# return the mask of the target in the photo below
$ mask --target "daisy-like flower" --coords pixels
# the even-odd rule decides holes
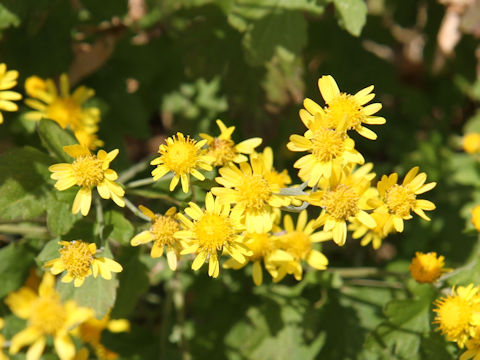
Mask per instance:
[[[448,341],[455,341],[462,348],[470,337],[475,336],[475,326],[479,324],[480,316],[480,301],[479,288],[471,284],[465,287],[461,286],[452,289],[451,294],[435,301],[436,308],[433,310],[437,313],[434,322],[439,325],[438,330],[445,335]]]
[[[18,110],[18,105],[13,102],[13,101],[21,99],[23,97],[19,93],[9,90],[10,89],[17,85],[18,71],[12,70],[7,71],[7,65],[1,62],[0,67],[0,124],[4,122],[2,111],[14,112]]]
[[[281,248],[293,257],[292,261],[280,267],[277,275],[274,279],[275,282],[279,281],[287,274],[293,274],[296,280],[301,281],[303,274],[303,270],[300,261],[305,260],[309,265],[318,270],[326,270],[328,263],[328,259],[319,251],[313,248],[314,243],[326,241],[332,239],[332,234],[324,231],[315,232],[316,226],[316,221],[312,220],[307,223],[307,211],[304,210],[299,214],[296,227],[290,215],[284,215],[284,226],[285,234],[280,236],[279,240],[281,244]]]
[[[38,121],[43,118],[51,119],[57,123],[64,129],[68,127],[72,130],[79,143],[91,149],[95,149],[104,143],[97,138],[98,125],[100,118],[100,110],[96,107],[86,105],[87,100],[94,96],[94,90],[83,86],[78,87],[71,95],[68,76],[65,74],[60,75],[60,83],[59,90],[51,79],[44,80],[36,76],[28,77],[25,83],[25,89],[27,93],[31,98],[25,100],[26,105],[34,109],[34,111],[27,112],[25,116],[26,118],[34,121]]]
[[[217,196],[222,204],[235,204],[235,211],[245,215],[245,223],[247,232],[254,233],[252,232],[260,233],[267,232],[272,229],[273,221],[271,215],[272,209],[290,205],[291,200],[288,197],[277,195],[280,191],[279,185],[268,181],[266,176],[268,172],[263,161],[257,157],[251,156],[250,164],[246,162],[240,163],[238,168],[233,162],[229,166],[219,169],[220,176],[214,180],[225,187],[216,187],[212,188],[212,193]]]
[[[2,349],[4,348],[6,341],[5,337],[1,334],[0,335],[0,360],[8,360],[8,358],[4,353]],[[0,330],[2,330],[4,326],[4,322],[3,318],[0,318]]]
[[[206,178],[196,169],[198,168],[205,170],[213,170],[210,164],[214,159],[208,155],[202,155],[201,148],[208,142],[205,139],[197,142],[188,136],[186,137],[178,131],[176,135],[166,139],[166,144],[161,144],[158,151],[161,155],[153,160],[149,164],[158,166],[152,172],[153,180],[158,180],[171,171],[174,175],[170,183],[170,191],[174,190],[180,180],[183,192],[187,193],[189,190],[190,174],[202,182]]]
[[[409,268],[411,275],[417,282],[422,283],[432,283],[439,279],[442,274],[450,270],[444,268],[445,263],[444,262],[445,259],[444,256],[437,256],[436,252],[423,253],[421,252],[416,252],[416,256],[413,258]]]
[[[285,169],[279,173],[274,167],[273,151],[271,147],[266,147],[262,153],[255,153],[251,156],[260,158],[263,162],[265,171],[264,176],[269,183],[278,185],[281,188],[286,188],[292,182],[287,170]]]
[[[342,131],[354,130],[368,139],[374,140],[378,137],[374,132],[369,129],[362,126],[363,124],[374,125],[380,125],[386,123],[385,118],[372,115],[378,112],[382,107],[381,103],[366,104],[372,100],[375,95],[372,91],[375,86],[372,85],[359,91],[353,95],[340,92],[337,84],[331,75],[321,77],[318,81],[318,86],[321,94],[326,104],[326,108],[324,109],[312,100],[307,98],[304,102],[305,110],[300,114],[304,122],[309,122],[315,115],[319,113],[324,115],[329,128],[335,129]]]
[[[180,225],[175,216],[176,212],[176,208],[174,207],[170,208],[164,215],[155,214],[149,209],[144,206],[140,205],[139,208],[145,215],[151,219],[152,223],[150,229],[142,232],[132,238],[130,243],[133,247],[154,241],[151,251],[151,258],[157,258],[162,256],[166,246],[166,254],[168,265],[172,271],[176,270],[178,261],[182,247],[178,239],[174,238],[175,233],[180,230]]]
[[[308,186],[312,187],[318,183],[321,178],[329,178],[333,172],[339,173],[343,167],[351,163],[358,164],[364,164],[364,157],[356,150],[354,141],[343,132],[337,129],[329,127],[327,120],[324,114],[318,112],[311,121],[304,122],[308,129],[303,136],[297,135],[291,135],[287,148],[292,151],[299,152],[303,152],[307,151],[310,153],[300,158],[294,163],[294,167],[300,169],[298,175],[303,180],[308,181]]]
[[[471,221],[474,226],[477,230],[478,231],[480,231],[480,206],[478,205],[471,210],[472,218],[471,216]]]
[[[5,302],[13,313],[19,318],[27,320],[26,328],[15,335],[11,340],[10,351],[12,355],[17,354],[22,347],[29,345],[27,356],[27,360],[39,360],[41,357],[47,342],[47,337],[53,337],[53,343],[57,354],[61,360],[72,360],[75,355],[75,346],[69,335],[69,332],[86,320],[94,315],[90,308],[80,307],[72,300],[62,303],[60,299],[60,295],[55,291],[55,277],[48,272],[44,274],[37,293],[29,287],[23,287],[7,296]]]
[[[79,288],[84,282],[86,277],[93,275],[95,278],[99,275],[109,281],[112,277],[112,272],[117,273],[122,271],[122,266],[114,260],[108,258],[96,256],[97,248],[94,243],[89,243],[79,240],[61,241],[58,244],[63,246],[59,249],[60,257],[46,262],[44,268],[50,268],[51,273],[55,275],[66,272],[60,281],[67,283],[74,281],[74,286]]]
[[[57,181],[54,187],[61,192],[73,186],[81,186],[74,200],[72,210],[74,214],[81,212],[83,216],[87,215],[91,206],[92,190],[95,186],[100,196],[105,199],[112,199],[119,207],[124,207],[125,203],[123,199],[124,191],[122,187],[114,181],[118,178],[117,172],[108,168],[120,150],[116,149],[107,153],[103,150],[98,151],[97,155],[91,154],[87,147],[80,145],[63,146],[63,150],[70,156],[75,159],[72,164],[66,163],[61,163],[50,166],[49,169],[52,173],[51,178]]]
[[[387,237],[389,233],[385,231],[385,225],[390,217],[388,213],[383,211],[377,211],[377,210],[370,214],[375,221],[376,225],[372,228],[370,228],[359,221],[355,219],[350,225],[349,223],[348,229],[353,231],[352,236],[353,239],[358,239],[363,238],[360,242],[361,246],[366,246],[371,243],[374,250],[379,249],[382,244],[383,240]],[[390,231],[394,231],[391,228]]]
[[[471,133],[464,135],[462,141],[462,146],[465,152],[472,154],[479,153],[480,151],[480,134],[478,133]]]
[[[213,137],[207,134],[201,133],[200,137],[207,140],[207,154],[214,158],[213,165],[216,166],[224,166],[233,161],[237,163],[248,161],[248,158],[243,154],[252,154],[255,148],[259,146],[262,142],[262,139],[257,137],[248,139],[236,144],[234,142],[231,138],[232,134],[236,127],[232,126],[227,128],[223,122],[219,118],[216,122],[221,132],[218,137]]]
[[[241,263],[245,263],[245,257],[251,254],[249,250],[242,244],[244,227],[241,222],[242,218],[242,214],[238,209],[231,211],[229,204],[223,204],[209,192],[205,198],[205,205],[206,209],[202,210],[199,206],[192,202],[189,203],[189,207],[184,210],[189,218],[182,214],[177,215],[184,226],[185,230],[181,230],[175,233],[175,237],[186,243],[181,255],[194,253],[196,256],[192,264],[192,269],[196,271],[208,260],[209,265],[208,274],[214,278],[218,277],[219,271],[219,251],[226,253],[236,260]]]
[[[435,205],[430,201],[422,199],[417,199],[417,195],[422,194],[432,189],[436,186],[435,182],[425,184],[427,176],[424,172],[418,174],[419,167],[413,167],[406,175],[401,185],[397,184],[398,177],[398,173],[393,173],[389,176],[383,175],[381,179],[377,184],[377,188],[384,205],[377,204],[384,207],[391,216],[391,217],[385,226],[387,230],[392,226],[399,232],[403,232],[404,224],[403,220],[412,219],[411,210],[425,220],[430,221],[430,218],[425,214],[424,210],[430,211],[435,209]]]
[[[478,332],[477,335],[474,337],[470,339],[465,342],[465,345],[467,349],[460,357],[459,360],[480,360],[480,335]]]

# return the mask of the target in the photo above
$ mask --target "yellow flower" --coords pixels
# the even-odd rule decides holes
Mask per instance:
[[[84,86],[79,86],[71,95],[68,76],[65,74],[60,75],[60,82],[59,91],[51,79],[44,80],[36,76],[28,77],[25,83],[25,88],[27,93],[31,98],[25,100],[25,103],[35,110],[26,113],[25,117],[36,122],[43,118],[51,119],[56,122],[64,129],[68,127],[72,130],[79,143],[91,149],[95,149],[104,143],[97,138],[98,125],[100,118],[100,110],[96,107],[88,106],[84,103],[94,96],[94,90],[88,88]]]
[[[478,230],[476,231],[480,231],[480,206],[478,205],[474,207],[471,212],[472,212],[472,216],[471,221],[476,229]]]
[[[433,310],[437,313],[434,322],[440,325],[438,329],[445,335],[448,341],[455,341],[461,347],[463,347],[468,338],[474,335],[475,325],[478,325],[479,321],[480,300],[479,287],[475,287],[471,284],[466,287],[461,286],[456,289],[452,288],[451,294],[435,301],[437,308]]]
[[[355,144],[353,140],[340,130],[329,127],[327,120],[324,114],[318,112],[311,121],[305,123],[308,129],[303,136],[297,135],[291,135],[287,148],[292,151],[301,152],[307,151],[311,153],[300,158],[294,163],[294,167],[300,169],[298,175],[303,180],[308,181],[308,186],[312,187],[318,183],[321,178],[329,178],[333,172],[339,173],[343,167],[351,163],[358,164],[364,164],[364,157],[354,148]]]
[[[18,71],[12,70],[7,71],[6,64],[2,63],[0,65],[0,125],[4,119],[1,111],[6,111],[13,112],[18,110],[18,105],[11,101],[19,100],[22,98],[21,94],[13,91],[7,90],[10,89],[17,85]]]
[[[219,170],[221,177],[217,177],[215,181],[225,187],[216,187],[212,188],[212,193],[218,197],[222,204],[235,204],[235,211],[245,215],[245,223],[247,232],[254,233],[252,232],[260,233],[267,232],[272,229],[273,222],[271,214],[273,208],[278,208],[289,205],[291,200],[287,197],[277,195],[280,191],[279,185],[268,181],[266,175],[269,173],[265,167],[264,160],[251,156],[250,164],[246,162],[239,164],[239,168],[233,163]]]
[[[463,136],[462,143],[463,148],[467,153],[472,154],[480,152],[480,134],[478,133],[470,133]]]
[[[95,278],[100,274],[104,279],[110,280],[112,277],[111,272],[117,273],[122,271],[122,266],[114,260],[103,257],[96,257],[97,248],[94,243],[89,243],[79,240],[61,241],[58,244],[64,246],[59,249],[60,257],[49,261],[45,263],[44,268],[50,268],[52,274],[56,275],[66,271],[66,274],[62,277],[61,281],[67,283],[74,281],[74,286],[79,288],[84,282],[85,278],[93,274]]]
[[[285,188],[292,182],[287,170],[286,169],[280,172],[276,171],[273,165],[274,160],[273,159],[273,152],[271,147],[265,147],[263,153],[255,153],[251,156],[256,157],[262,160],[264,165],[265,171],[264,176],[267,181],[271,184],[276,184],[280,188]]]
[[[111,332],[116,333],[130,331],[130,324],[128,320],[122,319],[111,320],[108,312],[101,320],[91,317],[80,325],[76,330],[76,332],[83,342],[90,344],[95,351],[96,354],[99,359],[118,359],[118,354],[106,348],[101,342],[102,332],[107,329]]]
[[[436,252],[424,253],[416,252],[416,256],[413,258],[409,268],[411,275],[417,282],[422,283],[432,283],[439,279],[442,274],[448,271],[447,269],[444,269],[444,256],[437,256]]]
[[[130,240],[131,245],[136,246],[154,241],[151,251],[151,258],[157,258],[162,256],[164,251],[164,247],[167,247],[166,255],[168,264],[172,271],[176,270],[177,266],[177,262],[180,257],[181,245],[174,235],[180,228],[179,223],[175,217],[176,209],[175,207],[170,208],[165,214],[166,215],[155,214],[149,209],[141,205],[138,207],[142,212],[152,220],[152,224],[149,230],[146,230],[140,233]]]
[[[284,215],[284,226],[285,234],[278,237],[281,244],[281,248],[291,255],[294,260],[280,267],[277,275],[274,279],[275,282],[279,281],[287,274],[293,274],[296,280],[301,281],[303,272],[300,261],[305,260],[311,266],[318,270],[323,270],[327,268],[328,260],[322,253],[312,247],[314,243],[330,240],[332,236],[331,233],[322,231],[314,232],[316,228],[316,221],[312,220],[307,223],[307,211],[304,210],[299,214],[296,226],[294,226],[291,215]]]
[[[422,199],[417,199],[417,195],[422,194],[432,189],[436,186],[435,182],[425,184],[427,176],[424,172],[418,174],[419,167],[414,167],[406,175],[401,185],[397,185],[398,173],[393,173],[389,176],[383,175],[377,186],[379,193],[384,205],[383,206],[391,215],[391,217],[385,226],[387,230],[392,226],[399,232],[403,231],[404,225],[403,220],[407,220],[412,218],[410,212],[412,211],[429,222],[430,218],[423,211],[435,210],[435,206],[432,202]]]
[[[189,191],[190,174],[202,182],[206,178],[196,169],[198,168],[205,170],[212,170],[212,166],[208,164],[213,160],[210,156],[201,154],[201,148],[208,140],[202,140],[197,142],[189,137],[185,138],[182,133],[177,132],[176,136],[173,136],[166,139],[166,144],[161,144],[158,151],[161,155],[149,163],[158,167],[152,171],[152,175],[155,181],[161,178],[169,172],[173,172],[174,175],[170,184],[170,191],[174,190],[181,178],[182,191],[186,193]]]
[[[113,170],[109,169],[110,163],[117,155],[119,151],[116,149],[108,153],[103,150],[98,151],[97,155],[92,155],[87,147],[79,145],[63,146],[63,149],[68,155],[75,159],[72,164],[66,163],[61,163],[50,166],[49,169],[52,173],[51,178],[57,180],[55,187],[57,190],[62,191],[76,185],[81,187],[76,196],[73,204],[72,211],[76,215],[80,210],[83,216],[87,215],[91,206],[92,192],[92,188],[96,187],[99,194],[102,198],[107,199],[111,198],[118,206],[124,207],[125,203],[123,199],[124,191],[115,181],[118,177],[117,173]]]
[[[199,206],[192,202],[189,203],[189,207],[184,210],[190,219],[182,214],[178,215],[186,230],[182,230],[175,233],[175,237],[185,242],[185,247],[181,255],[195,253],[196,257],[192,264],[192,269],[196,271],[208,260],[209,264],[208,274],[214,278],[218,277],[219,271],[218,251],[222,251],[228,254],[236,260],[241,263],[245,262],[245,256],[251,254],[242,243],[244,227],[241,223],[241,214],[239,209],[231,211],[230,205],[226,204],[222,205],[217,197],[215,200],[213,196],[210,192],[206,194],[205,203],[206,210],[202,210]]]
[[[40,359],[46,345],[47,340],[46,336],[52,336],[55,349],[57,354],[61,360],[72,360],[75,355],[75,346],[70,337],[69,332],[93,315],[93,311],[85,307],[78,307],[74,300],[70,300],[64,303],[60,302],[60,296],[55,289],[55,281],[54,276],[49,273],[45,273],[38,290],[38,294],[29,287],[23,287],[7,296],[5,302],[13,313],[19,318],[27,320],[27,327],[12,338],[10,348],[10,354],[17,354],[22,347],[30,345],[27,354],[27,360],[36,360]]]
[[[375,95],[372,91],[374,87],[372,85],[359,91],[353,95],[340,92],[337,84],[331,75],[321,77],[318,81],[318,86],[322,96],[327,106],[325,110],[312,100],[307,98],[304,102],[305,110],[301,111],[300,116],[305,123],[310,122],[312,118],[318,114],[324,114],[328,128],[336,129],[342,132],[350,130],[355,130],[361,135],[369,139],[375,140],[377,136],[374,132],[369,129],[362,126],[362,124],[376,125],[385,124],[385,118],[372,115],[378,112],[382,107],[380,103],[375,103],[364,106],[373,99]]]
[[[465,345],[467,349],[460,357],[459,360],[470,360],[468,359],[476,360],[480,360],[480,337],[478,332],[476,336],[470,339],[465,342]]]
[[[361,243],[360,241],[361,246],[366,246],[370,243],[372,243],[372,247],[376,250],[381,246],[384,239],[388,236],[389,232],[385,232],[385,225],[390,217],[388,213],[383,211],[377,211],[377,210],[370,214],[375,221],[376,225],[372,228],[367,227],[359,221],[355,220],[348,227],[348,229],[353,231],[352,238],[357,239],[362,238]],[[391,232],[394,229],[390,229]]]
[[[248,161],[248,158],[244,154],[252,154],[255,148],[261,144],[262,139],[257,137],[248,139],[236,144],[234,142],[231,138],[232,134],[236,127],[232,126],[227,128],[221,120],[215,120],[221,132],[217,138],[203,133],[199,136],[207,140],[207,154],[214,158],[213,165],[216,166],[224,166],[232,161],[238,163]]]
[[[4,336],[0,334],[0,360],[8,360],[8,358],[4,353],[2,349],[5,347],[6,340]],[[0,318],[0,330],[2,330],[4,326],[4,322],[3,318]]]

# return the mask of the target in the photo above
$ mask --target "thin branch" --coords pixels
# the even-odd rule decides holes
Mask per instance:
[[[126,198],[124,197],[125,204],[128,209],[138,217],[142,219],[147,221],[151,221],[151,219],[145,215],[131,202]]]

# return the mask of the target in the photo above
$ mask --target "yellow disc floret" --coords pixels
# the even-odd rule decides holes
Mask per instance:
[[[222,249],[224,245],[228,244],[234,239],[235,229],[228,217],[217,214],[206,212],[195,224],[193,229],[199,245],[203,249],[211,253]]]
[[[325,192],[322,199],[323,205],[327,213],[332,216],[336,219],[339,220],[343,219],[344,220],[355,215],[359,210],[358,205],[359,196],[354,188],[348,185],[340,184],[332,190]]]
[[[66,271],[70,272],[74,277],[84,277],[88,275],[91,271],[91,267],[94,257],[88,243],[81,241],[72,241],[70,242],[61,242],[65,245],[59,251],[60,255],[61,253],[60,259],[65,267]]]
[[[325,110],[326,116],[329,126],[330,126],[336,129],[340,122],[344,122],[343,127],[347,130],[354,129],[361,125],[366,119],[366,115],[362,112],[362,108],[353,96],[343,93],[341,93],[332,99]]]
[[[404,217],[410,215],[411,210],[415,209],[416,201],[416,196],[414,192],[410,189],[398,184],[394,184],[390,189],[386,191],[385,196],[385,202],[390,212],[398,215]]]
[[[84,187],[92,187],[96,186],[103,181],[104,177],[104,172],[102,168],[103,161],[99,160],[95,155],[86,155],[77,158],[72,164],[72,166],[76,180],[76,185]]]
[[[38,297],[32,304],[32,315],[29,321],[31,326],[37,328],[42,332],[51,335],[63,327],[67,316],[65,308],[61,304],[57,297],[52,297],[46,298]]]
[[[312,143],[312,152],[315,157],[318,161],[324,162],[328,162],[333,160],[342,155],[345,150],[345,140],[343,135],[337,131],[333,129],[325,128],[320,128],[313,133],[313,137],[310,139]]]
[[[271,188],[267,180],[262,176],[258,174],[253,174],[245,176],[242,183],[238,187],[239,197],[238,201],[242,203],[245,207],[259,210],[267,206],[269,201],[272,194]]]
[[[411,275],[417,282],[422,283],[431,283],[435,281],[446,271],[443,267],[444,267],[444,256],[439,256],[434,252],[426,253],[416,252],[416,256],[413,258],[409,268]]]

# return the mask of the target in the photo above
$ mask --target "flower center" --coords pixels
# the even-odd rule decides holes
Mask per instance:
[[[175,143],[168,144],[166,149],[160,151],[162,155],[162,159],[166,167],[172,171],[177,174],[186,174],[190,172],[190,170],[194,168],[198,159],[198,150],[195,146],[195,141],[189,138],[188,138],[182,142],[180,141],[173,142]]]
[[[231,140],[215,138],[213,142],[209,146],[209,155],[215,157],[214,165],[217,166],[225,165],[230,162],[234,159],[237,153],[234,147],[234,142]]]
[[[79,114],[81,110],[79,104],[70,98],[57,98],[50,104],[47,110],[47,117],[55,121],[63,128],[66,128],[69,124],[75,130],[79,125]]]
[[[253,233],[248,235],[246,244],[253,253],[250,257],[251,260],[254,261],[258,260],[264,257],[274,250],[274,245],[270,236],[268,233]]]
[[[67,271],[71,273],[75,277],[84,277],[88,275],[93,260],[93,256],[91,253],[87,243],[80,241],[73,241],[67,246],[65,246],[59,250],[61,257],[60,259],[65,266]]]
[[[353,96],[343,93],[341,93],[328,104],[328,108],[326,110],[326,117],[329,127],[336,128],[342,123],[345,130],[353,129],[359,126],[365,118],[365,116],[362,112],[362,107],[357,102]]]
[[[157,216],[150,230],[155,238],[155,244],[159,246],[165,246],[172,245],[175,240],[174,233],[180,230],[178,222],[171,216],[157,215]]]
[[[32,315],[30,319],[32,326],[40,330],[41,332],[49,334],[54,334],[62,328],[66,320],[66,312],[64,308],[56,297],[39,297],[32,303]]]
[[[286,247],[286,251],[292,255],[295,260],[305,259],[308,253],[311,251],[312,247],[311,241],[305,233],[297,231],[289,233],[282,236],[284,243]]]
[[[312,140],[312,152],[315,157],[318,161],[324,162],[328,162],[335,159],[341,155],[344,151],[344,139],[342,134],[333,129],[324,128],[320,128],[314,132]]]
[[[244,177],[243,182],[238,188],[240,196],[239,202],[243,203],[247,209],[255,209],[259,210],[265,207],[270,199],[272,192],[269,184],[267,180],[262,176],[257,174],[249,175]]]
[[[104,170],[102,169],[103,161],[99,160],[95,155],[85,155],[77,158],[72,164],[73,169],[76,179],[77,183],[76,184],[83,187],[93,187],[99,184],[104,178]]]
[[[472,314],[472,310],[467,301],[457,296],[444,299],[439,304],[439,308],[435,310],[437,313],[436,322],[438,322],[442,331],[453,337],[457,336],[469,327]]]
[[[353,187],[344,184],[340,184],[332,190],[328,191],[324,194],[322,199],[323,205],[327,213],[333,217],[338,220],[345,220],[352,216],[356,215],[358,211],[358,203],[359,197],[357,193]]]
[[[403,217],[410,215],[410,210],[415,207],[416,200],[416,196],[413,191],[408,188],[401,185],[395,184],[386,192],[385,197],[385,202],[390,212]]]
[[[216,214],[207,212],[195,223],[194,230],[197,239],[201,248],[211,253],[221,250],[224,245],[233,240],[233,237],[235,232],[230,220],[226,217]]]

